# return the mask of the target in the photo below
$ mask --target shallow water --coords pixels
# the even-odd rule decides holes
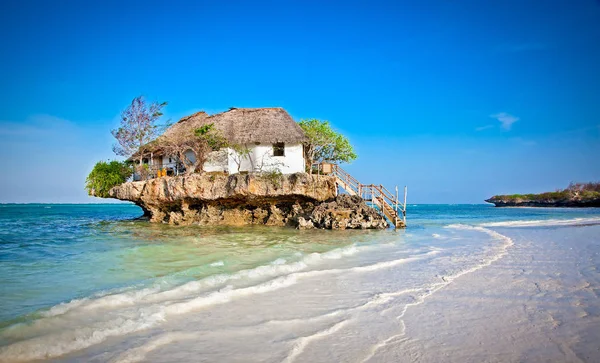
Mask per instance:
[[[566,265],[546,273],[546,280],[560,282],[568,295],[568,284],[586,284],[597,300],[585,299],[590,311],[598,311],[598,256],[600,209],[499,209],[482,205],[409,205],[407,231],[299,231],[283,228],[241,228],[175,227],[133,220],[142,212],[132,205],[0,205],[0,361],[23,361],[48,358],[71,361],[375,361],[410,360],[427,358],[460,361],[458,353],[421,343],[438,336],[440,344],[450,344],[459,330],[449,326],[443,335],[435,332],[445,320],[456,319],[464,325],[459,331],[482,333],[483,319],[472,326],[467,323],[482,315],[500,317],[515,306],[509,304],[515,295],[531,293],[524,286],[513,281],[530,253],[544,258],[536,270],[556,264],[569,249],[577,246],[572,258],[575,270]],[[499,289],[506,289],[506,303],[500,298],[491,312],[470,302]],[[532,326],[543,326],[543,317],[533,317],[520,325],[495,322],[508,335]],[[588,331],[599,332],[594,313],[587,313]],[[572,302],[558,303],[557,310],[573,311]],[[455,290],[462,294],[452,295],[440,305],[438,297]],[[530,339],[530,350],[541,344],[536,339]],[[507,360],[531,359],[524,353]],[[494,352],[483,349],[478,358]],[[425,350],[440,353],[428,357]],[[445,313],[449,303],[453,313]],[[558,248],[546,249],[549,243]]]

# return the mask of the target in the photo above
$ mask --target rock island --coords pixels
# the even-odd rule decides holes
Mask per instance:
[[[600,183],[571,183],[568,188],[551,192],[536,194],[526,194],[498,195],[486,200],[486,202],[495,204],[496,207],[600,207]]]
[[[212,115],[201,112],[183,118],[168,128],[163,134],[149,142],[144,143],[126,160],[132,167],[130,179],[102,192],[100,187],[88,189],[92,195],[130,201],[141,207],[149,221],[173,224],[226,225],[251,225],[290,226],[301,229],[379,229],[405,226],[405,208],[398,198],[381,185],[361,184],[337,165],[314,157],[325,145],[314,145],[301,126],[282,108],[263,108],[251,109],[233,108],[225,112]],[[310,120],[321,130],[326,123]]]

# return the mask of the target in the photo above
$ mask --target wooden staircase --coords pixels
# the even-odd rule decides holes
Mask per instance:
[[[398,198],[398,192],[397,187],[395,195],[390,192],[382,185],[366,184],[362,184],[336,164],[332,164],[331,175],[335,176],[338,188],[342,188],[348,195],[357,195],[364,199],[369,204],[376,209],[393,224],[395,228],[406,228],[406,186],[404,192],[404,201],[402,204]]]

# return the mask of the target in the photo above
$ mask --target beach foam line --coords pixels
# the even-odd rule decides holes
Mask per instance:
[[[283,259],[277,259],[265,265],[261,265],[251,269],[241,270],[232,274],[220,274],[209,276],[203,279],[189,282],[167,290],[162,290],[157,286],[114,294],[107,293],[95,298],[91,297],[76,299],[56,305],[46,311],[40,312],[43,317],[50,317],[61,315],[74,310],[82,310],[89,311],[97,309],[112,308],[123,306],[131,306],[141,303],[151,303],[184,297],[192,293],[199,292],[206,288],[212,288],[229,282],[246,278],[253,279],[268,278],[291,273],[303,270],[314,264],[318,264],[324,261],[340,259],[370,249],[377,247],[377,245],[361,246],[352,245],[322,253],[312,253],[306,256],[299,261],[290,263],[281,263]]]
[[[265,293],[288,287],[296,283],[297,279],[335,273],[360,272],[368,272],[391,267],[421,259],[439,252],[434,249],[417,257],[409,257],[362,266],[349,268],[295,272],[254,285],[236,289],[231,286],[227,286],[217,291],[182,302],[165,301],[148,306],[137,306],[133,309],[125,310],[113,310],[106,312],[95,312],[97,320],[90,322],[87,317],[83,322],[80,316],[75,315],[72,319],[69,314],[39,319],[26,326],[21,326],[27,335],[39,334],[35,337],[0,348],[0,361],[24,361],[47,358],[54,358],[74,351],[83,349],[102,342],[110,337],[119,336],[154,327],[161,323],[170,315],[180,315],[211,306],[227,303],[234,299]],[[355,253],[353,248],[328,254],[325,258],[340,258],[346,253]],[[271,265],[267,267],[275,268],[289,265]],[[90,312],[85,311],[83,316],[90,317]],[[315,253],[306,257],[316,259]],[[108,318],[112,320],[105,321],[99,320]],[[111,301],[111,307],[115,306]]]
[[[322,276],[323,275],[344,273],[345,274],[355,272],[373,272],[381,269],[385,269],[408,263],[424,259],[429,256],[435,255],[439,253],[439,250],[431,250],[431,251],[415,256],[401,258],[393,260],[384,261],[366,265],[347,268],[337,268],[321,270],[302,271],[293,273],[287,276],[294,276],[298,278]]]
[[[319,276],[329,274],[356,272],[369,272],[392,267],[414,261],[420,260],[428,256],[434,255],[439,252],[435,250],[423,254],[417,257],[409,257],[376,263],[368,265],[348,268],[318,270],[295,272],[264,282],[260,284],[242,288],[234,289],[229,287],[202,297],[198,297],[185,302],[171,304],[166,310],[166,314],[180,314],[185,313],[211,305],[229,302],[232,298],[268,292],[290,286],[296,283],[298,279]]]
[[[323,330],[317,332],[311,335],[298,338],[287,357],[282,361],[285,363],[290,363],[294,361],[298,355],[300,355],[308,344],[313,341],[332,334],[340,330],[343,326],[347,324],[348,320],[343,320]]]
[[[510,247],[514,245],[514,241],[510,238],[492,230],[479,226],[473,226],[461,224],[452,224],[445,227],[453,229],[478,231],[487,234],[493,238],[503,242],[498,253],[487,260],[475,266],[450,276],[444,276],[443,282],[434,283],[421,290],[425,293],[416,296],[415,301],[406,304],[403,308],[400,314],[396,317],[401,323],[402,328],[400,333],[391,336],[384,340],[373,345],[367,354],[362,360],[363,363],[370,361],[377,353],[380,349],[403,338],[406,331],[406,327],[403,318],[410,307],[419,305],[425,302],[427,298],[443,288],[447,286],[460,277],[474,272],[486,267],[497,261],[506,255]]]
[[[158,286],[154,286],[138,290],[129,291],[124,293],[110,294],[104,294],[94,298],[87,298],[75,299],[68,302],[56,305],[46,311],[43,311],[39,314],[44,317],[52,317],[64,314],[72,310],[79,308],[89,310],[93,310],[99,308],[115,307],[127,305],[131,306],[146,296],[160,292],[160,288]]]
[[[223,304],[240,297],[266,293],[290,286],[296,283],[297,279],[294,275],[287,275],[253,286],[235,289],[228,287],[218,291],[211,293],[207,296],[198,297],[185,302],[176,303],[166,306],[164,311],[168,315],[178,315],[186,313],[213,305]]]
[[[164,314],[158,308],[156,312],[148,309],[140,309],[137,313],[138,317],[120,317],[102,322],[96,322],[85,326],[71,327],[52,333],[21,341],[0,348],[0,362],[18,362],[54,358],[75,351],[83,349],[102,342],[111,337],[120,336],[153,327],[164,320]]]
[[[486,227],[528,227],[551,226],[565,226],[588,225],[595,225],[600,224],[600,217],[590,217],[588,218],[558,219],[536,220],[511,221],[499,222],[493,222],[483,223],[479,226]]]
[[[175,299],[185,295],[200,291],[204,288],[209,288],[218,286],[232,281],[236,281],[244,279],[262,279],[288,275],[292,273],[304,270],[312,265],[316,265],[328,260],[337,260],[372,248],[375,246],[358,246],[352,245],[342,248],[336,249],[322,253],[312,253],[295,262],[287,263],[284,259],[279,258],[264,265],[261,265],[251,269],[241,270],[232,274],[221,274],[210,276],[198,281],[192,281],[169,290],[160,292],[144,298],[144,302],[152,302],[170,299]]]
[[[217,275],[183,285],[171,290],[157,292],[157,288],[150,288],[111,295],[104,295],[96,299],[84,298],[57,305],[44,313],[42,318],[35,320],[28,325],[18,324],[7,328],[2,335],[10,339],[27,339],[0,348],[0,361],[20,361],[56,357],[100,343],[110,337],[123,335],[153,327],[162,322],[167,314],[181,314],[212,305],[226,303],[235,298],[272,291],[293,285],[300,276],[293,274],[325,260],[336,260],[373,246],[350,246],[323,253],[313,253],[304,257],[301,261],[289,265],[275,259],[275,264],[262,265],[252,269],[240,271],[232,275]],[[257,285],[235,289],[229,286],[201,297],[196,297],[184,302],[173,303],[173,298],[186,299],[199,291],[199,287],[205,286],[212,287],[234,280],[245,278],[266,278],[277,277]],[[88,317],[95,317],[95,321],[89,321]],[[107,312],[98,312],[97,309],[105,309]]]
[[[340,316],[341,315],[363,310],[385,304],[391,301],[395,298],[409,293],[420,292],[425,288],[408,288],[402,290],[372,295],[367,301],[351,307],[332,310],[323,314],[305,317],[279,320],[275,319],[267,320],[259,323],[246,326],[242,326],[244,328],[254,329],[258,326],[263,325],[286,325],[309,324],[322,320]]]
[[[198,339],[198,335],[189,333],[177,332],[171,332],[162,334],[137,347],[129,349],[110,361],[112,363],[132,363],[144,361],[148,353],[162,346],[164,346],[177,341]]]
[[[283,276],[254,286],[236,289],[228,287],[212,293],[206,296],[199,297],[186,302],[163,305],[156,305],[149,308],[141,308],[137,310],[135,316],[122,316],[106,321],[86,322],[86,326],[72,327],[15,343],[0,348],[0,362],[17,362],[53,358],[92,346],[100,343],[111,337],[120,336],[154,327],[163,322],[170,315],[179,315],[210,306],[223,304],[240,297],[266,293],[290,286],[296,283],[296,278],[292,276]]]
[[[346,268],[304,271],[309,265],[318,264],[325,260],[333,260],[357,253],[372,246],[350,246],[323,253],[313,253],[304,257],[301,261],[290,264],[275,260],[275,264],[262,265],[254,269],[240,271],[232,275],[215,275],[202,280],[206,285],[214,285],[246,277],[253,278],[275,277],[276,278],[255,285],[239,288],[228,286],[203,296],[193,297],[198,291],[198,286],[187,284],[177,287],[175,293],[171,290],[155,293],[155,289],[146,289],[120,294],[103,296],[96,300],[82,299],[58,307],[50,314],[27,325],[20,325],[4,331],[3,336],[15,338],[31,336],[30,338],[0,348],[0,361],[23,361],[47,358],[53,358],[100,343],[111,337],[123,335],[154,327],[163,322],[168,315],[179,315],[214,305],[224,304],[234,299],[277,290],[293,285],[298,279],[335,273],[368,272],[396,266],[437,254],[440,251],[434,250],[415,256],[380,262],[369,265]],[[96,311],[102,307],[107,311]],[[180,298],[173,303],[173,297]],[[180,302],[191,297],[191,300]],[[90,321],[91,316],[96,320]]]

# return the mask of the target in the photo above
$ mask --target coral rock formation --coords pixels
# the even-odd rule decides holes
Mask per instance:
[[[366,205],[360,197],[351,197],[346,195],[336,196],[337,192],[334,178],[329,176],[320,176],[303,173],[285,175],[277,174],[242,174],[226,175],[222,173],[205,173],[185,176],[164,177],[143,181],[125,183],[111,189],[109,193],[112,198],[130,201],[141,207],[152,222],[161,222],[173,224],[226,225],[242,225],[261,224],[273,226],[291,226],[302,229],[316,228],[335,229],[379,229],[388,227],[386,220],[374,209]]]

